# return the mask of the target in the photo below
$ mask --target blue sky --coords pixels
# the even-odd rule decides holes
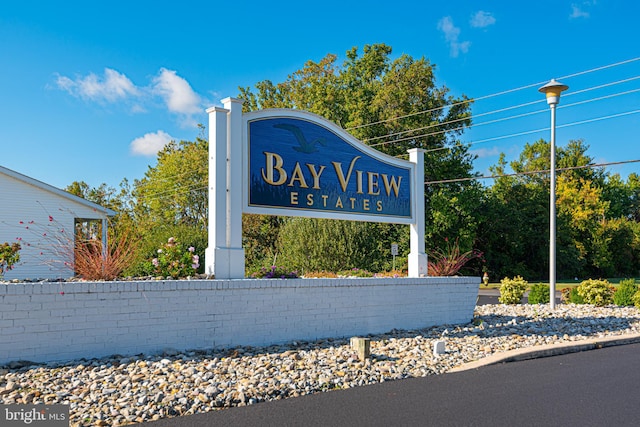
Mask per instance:
[[[348,48],[383,42],[393,47],[394,58],[405,52],[417,59],[424,56],[434,65],[437,84],[447,86],[454,96],[466,95],[478,99],[472,108],[475,125],[461,137],[479,157],[474,166],[483,175],[503,151],[509,161],[517,158],[525,143],[549,138],[549,110],[537,87],[556,77],[569,86],[557,111],[557,145],[563,146],[571,139],[583,139],[596,163],[640,160],[640,60],[639,27],[640,3],[632,0],[550,1],[378,1],[356,2],[328,0],[323,2],[275,1],[112,1],[98,4],[84,1],[49,2],[25,0],[0,5],[0,165],[61,188],[79,180],[95,186],[105,183],[116,188],[124,177],[131,181],[142,178],[149,166],[155,165],[157,150],[170,139],[193,140],[199,134],[198,123],[207,123],[206,108],[220,104],[222,98],[238,95],[238,86],[252,86],[265,78],[279,83],[309,60],[318,61],[329,53],[337,54],[341,63]],[[640,172],[640,162],[608,168],[613,173]]]

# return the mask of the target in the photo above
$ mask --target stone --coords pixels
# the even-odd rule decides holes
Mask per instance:
[[[466,325],[445,325],[411,331],[395,330],[375,336],[368,337],[370,356],[363,360],[358,356],[352,340],[335,338],[314,342],[300,342],[261,348],[241,348],[180,352],[176,350],[154,355],[116,356],[99,360],[58,362],[54,364],[36,365],[29,362],[18,370],[5,367],[0,371],[0,405],[23,403],[25,398],[33,403],[57,404],[65,402],[71,405],[70,425],[121,425],[133,422],[144,422],[227,407],[246,405],[321,392],[338,388],[342,389],[407,378],[443,374],[458,366],[499,352],[554,343],[575,342],[595,337],[607,337],[640,332],[640,311],[634,307],[597,307],[585,305],[562,304],[552,311],[545,305],[486,305],[477,307],[473,321]],[[438,342],[446,343],[445,351],[435,357]],[[94,420],[85,424],[84,419]]]

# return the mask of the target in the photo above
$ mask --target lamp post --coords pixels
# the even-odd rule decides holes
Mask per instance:
[[[556,188],[555,157],[556,157],[555,148],[555,130],[556,126],[555,121],[556,111],[556,106],[559,102],[561,92],[567,90],[568,86],[560,83],[553,79],[550,82],[539,88],[539,92],[544,93],[548,104],[550,106],[551,112],[550,171],[550,257],[549,264],[550,300],[550,309],[555,309],[556,302],[555,299],[556,277],[556,196],[555,192]]]

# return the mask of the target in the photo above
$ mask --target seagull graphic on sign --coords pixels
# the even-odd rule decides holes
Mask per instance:
[[[273,125],[273,127],[289,131],[294,135],[297,141],[300,146],[298,147],[294,146],[293,149],[299,152],[308,154],[319,151],[316,147],[317,144],[324,146],[326,145],[326,139],[321,137],[309,142],[304,135],[299,127],[293,125],[281,123]]]

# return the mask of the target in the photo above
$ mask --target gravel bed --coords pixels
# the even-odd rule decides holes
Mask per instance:
[[[393,330],[383,334],[371,336],[371,357],[362,361],[350,346],[349,337],[308,342],[294,342],[266,347],[240,347],[222,350],[177,352],[169,349],[157,355],[114,355],[103,359],[79,360],[36,365],[25,362],[16,362],[0,368],[0,404],[69,404],[71,426],[100,426],[123,425],[299,396],[336,389],[344,389],[393,380],[446,373],[455,367],[490,355],[515,349],[558,343],[577,342],[591,338],[616,336],[640,332],[640,311],[634,307],[596,307],[588,305],[560,304],[552,312],[548,305],[489,305],[477,306],[473,321],[464,325],[445,325],[417,330]],[[445,341],[445,354],[434,354],[435,341]]]

